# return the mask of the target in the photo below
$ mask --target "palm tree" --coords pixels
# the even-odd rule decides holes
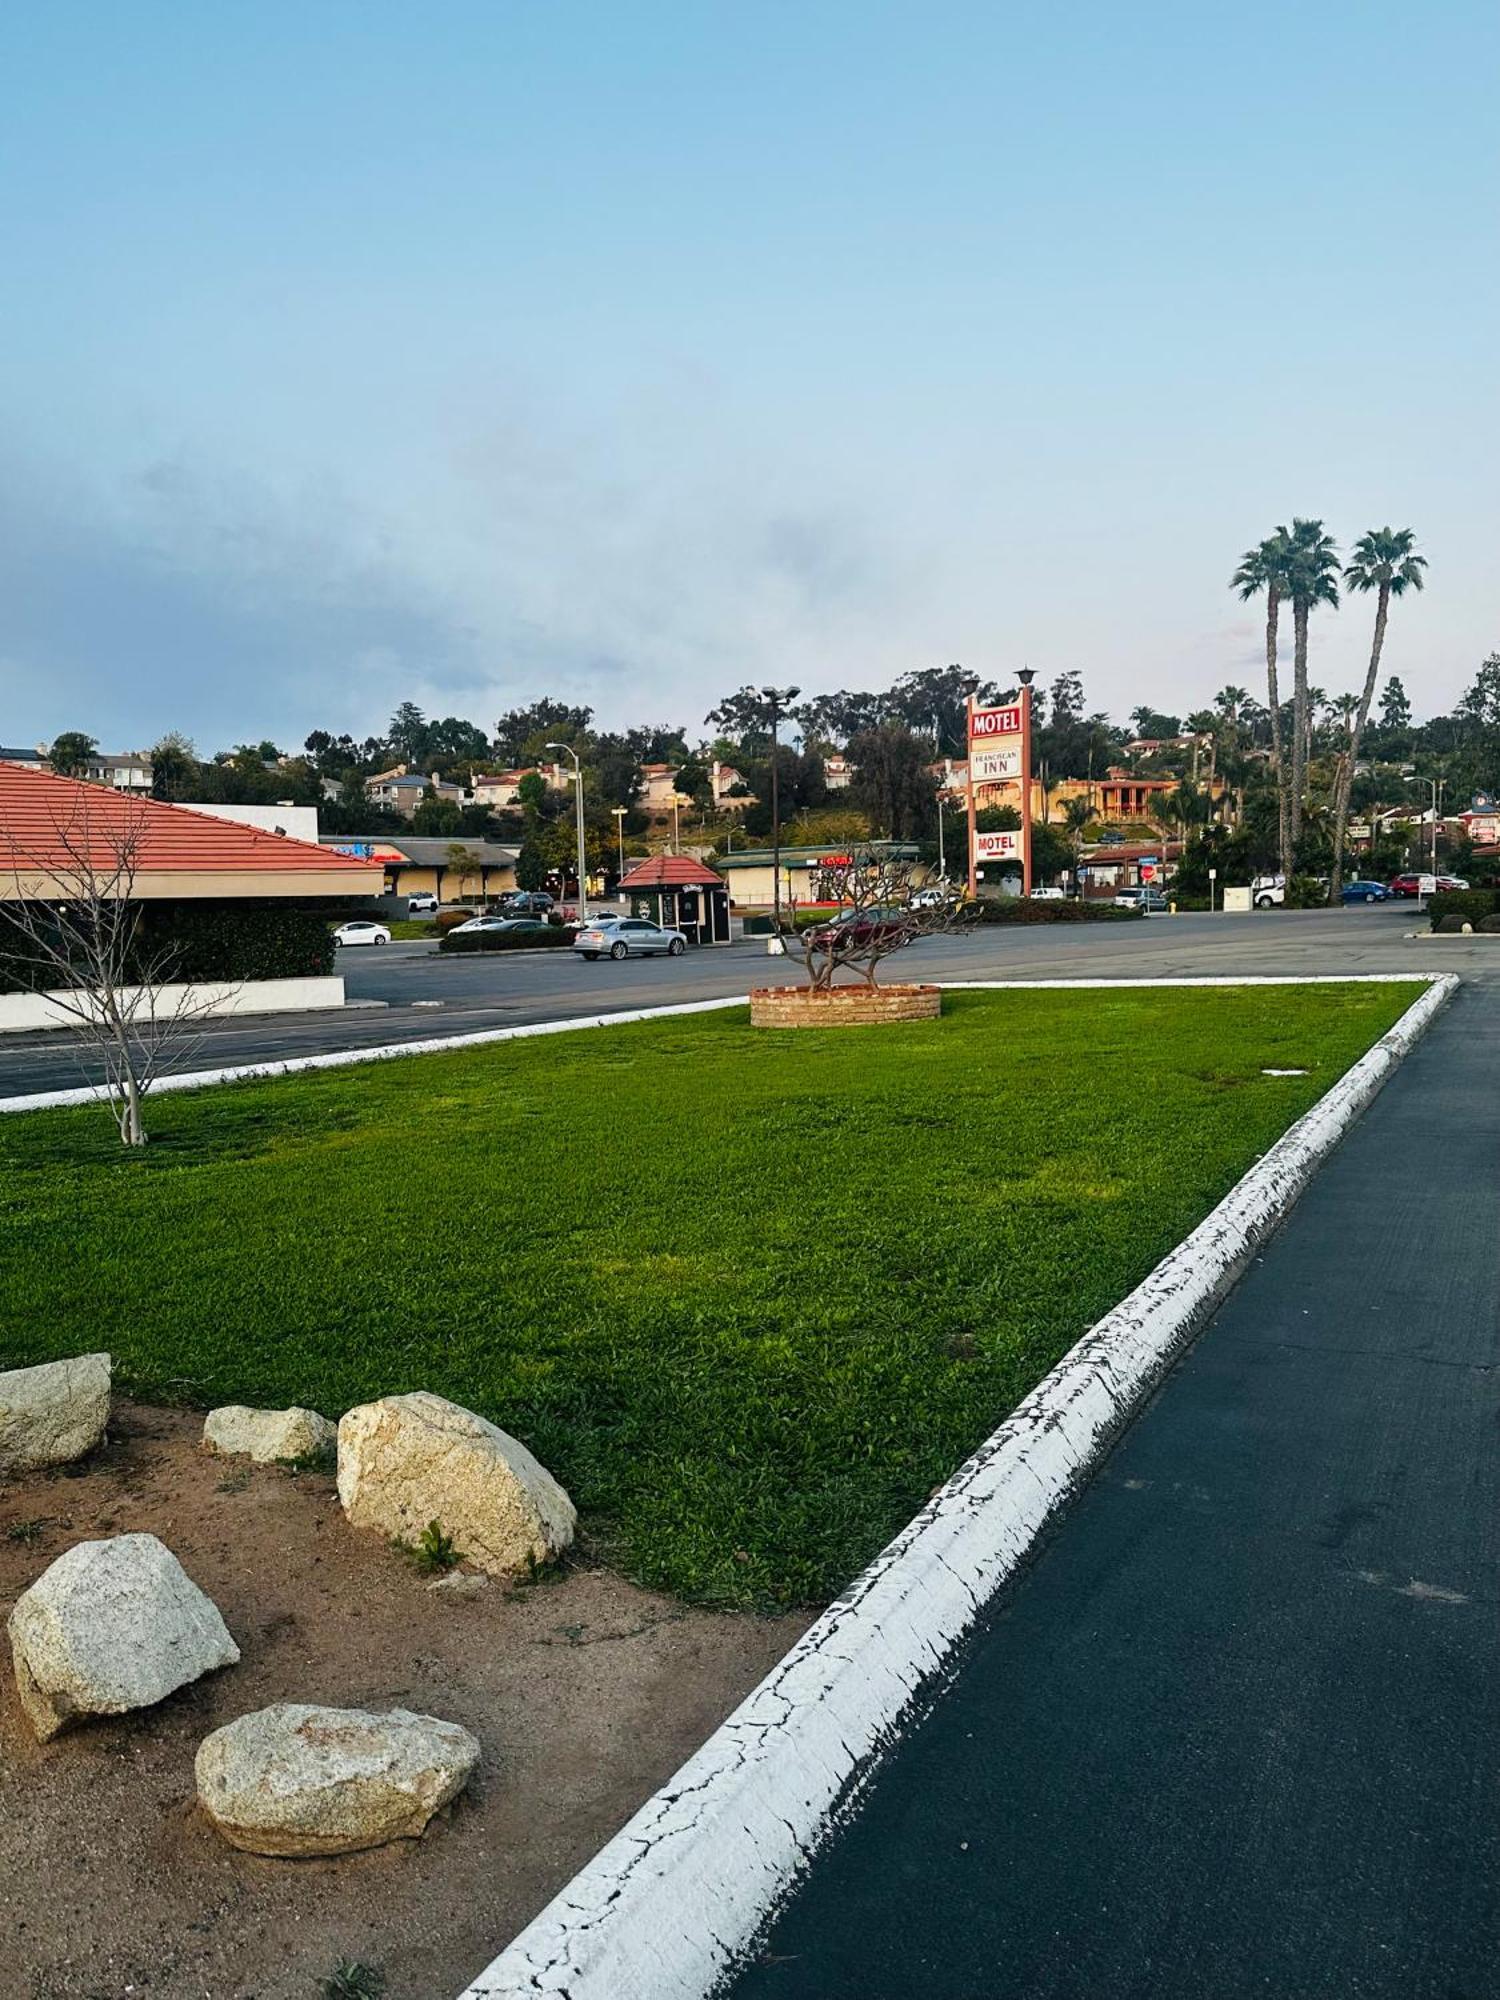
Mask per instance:
[[[1249,691],[1231,684],[1220,690],[1214,698],[1214,705],[1227,724],[1238,724],[1242,707],[1251,699]]]
[[[1376,593],[1376,607],[1371,651],[1363,689],[1349,729],[1343,762],[1336,779],[1330,901],[1337,901],[1340,894],[1350,793],[1360,744],[1377,683],[1391,599],[1423,588],[1426,559],[1415,550],[1414,530],[1395,531],[1388,527],[1361,535],[1344,570],[1344,583],[1352,590]]]
[[[1292,839],[1288,773],[1284,764],[1278,679],[1278,631],[1280,603],[1288,593],[1288,561],[1291,539],[1284,527],[1278,526],[1272,535],[1244,554],[1230,584],[1244,602],[1264,591],[1266,599],[1266,658],[1272,757],[1278,787],[1278,844],[1282,871],[1290,875]]]
[[[1083,831],[1095,816],[1092,800],[1088,793],[1065,800],[1063,808],[1063,822],[1072,852],[1074,883],[1078,884],[1080,877],[1080,853]]]
[[[1310,699],[1307,678],[1308,632],[1311,610],[1318,605],[1338,606],[1338,548],[1319,520],[1294,518],[1286,552],[1286,593],[1292,600],[1294,623],[1293,763],[1290,792],[1290,843],[1293,861],[1301,826],[1309,733]]]

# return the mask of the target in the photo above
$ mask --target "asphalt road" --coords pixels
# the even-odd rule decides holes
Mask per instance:
[[[1066,1518],[1042,1558],[973,1644],[928,1716],[900,1744],[733,1991],[731,2000],[1335,2000],[1477,2000],[1500,1992],[1500,1370],[1500,1029],[1487,992],[1466,988],[1316,1178],[1291,1218]]]
[[[796,976],[784,961],[766,958],[763,941],[691,952],[681,960],[646,959],[590,964],[567,951],[446,958],[427,943],[349,950],[339,956],[350,1007],[307,1014],[251,1017],[202,1024],[181,1067],[208,1069],[608,1011],[747,993],[751,987]],[[1423,922],[1410,904],[1327,911],[1162,917],[1135,924],[982,930],[967,936],[924,940],[901,960],[901,973],[926,978],[1160,977],[1255,973],[1363,972],[1449,969],[1468,974],[1500,973],[1500,946],[1490,939],[1413,941],[1406,936]],[[0,1098],[73,1087],[96,1075],[96,1066],[68,1032],[0,1037]]]

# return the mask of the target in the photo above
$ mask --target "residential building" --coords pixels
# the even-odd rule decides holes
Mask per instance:
[[[444,780],[435,774],[427,775],[408,771],[406,766],[400,765],[391,770],[371,775],[364,782],[365,794],[371,803],[409,818],[431,791],[439,799],[461,805],[469,801],[464,787]]]
[[[98,752],[89,761],[82,776],[89,782],[127,793],[150,794],[153,780],[152,760],[148,752],[130,752],[112,753]]]
[[[843,753],[834,752],[823,758],[825,781],[830,791],[844,790],[848,787],[854,774],[854,767]]]

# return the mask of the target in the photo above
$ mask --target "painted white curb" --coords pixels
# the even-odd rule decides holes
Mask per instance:
[[[270,1079],[303,1072],[462,1049],[520,1039],[746,1006],[748,993],[712,999],[572,1017],[545,1022],[442,1036],[166,1075],[152,1084],[151,1096],[239,1081]],[[1397,983],[1454,976],[1414,971],[1364,974],[1106,978],[943,980],[934,982],[946,990],[1126,990],[1156,987],[1229,987],[1328,984]],[[72,1107],[101,1101],[110,1094],[104,1085],[88,1085],[0,1098],[0,1114]]]
[[[1091,1329],[678,1772],[468,1988],[461,2000],[702,2000],[748,1947],[916,1696],[998,1589],[1010,1578],[1252,1256],[1294,1205],[1311,1176],[1456,990],[1457,977],[1442,974],[1373,1048],[1275,1144],[1198,1227],[1125,1300]]]

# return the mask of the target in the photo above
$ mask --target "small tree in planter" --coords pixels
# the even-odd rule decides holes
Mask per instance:
[[[765,1025],[792,1025],[794,1021],[865,1020],[934,1017],[940,1009],[936,987],[881,987],[880,970],[886,959],[921,938],[966,927],[961,903],[944,885],[919,886],[915,865],[868,850],[854,853],[820,872],[823,894],[844,906],[836,917],[797,928],[796,911],[778,939],[785,953],[800,959],[806,982],[802,988],[767,989],[752,996],[752,1020]]]

